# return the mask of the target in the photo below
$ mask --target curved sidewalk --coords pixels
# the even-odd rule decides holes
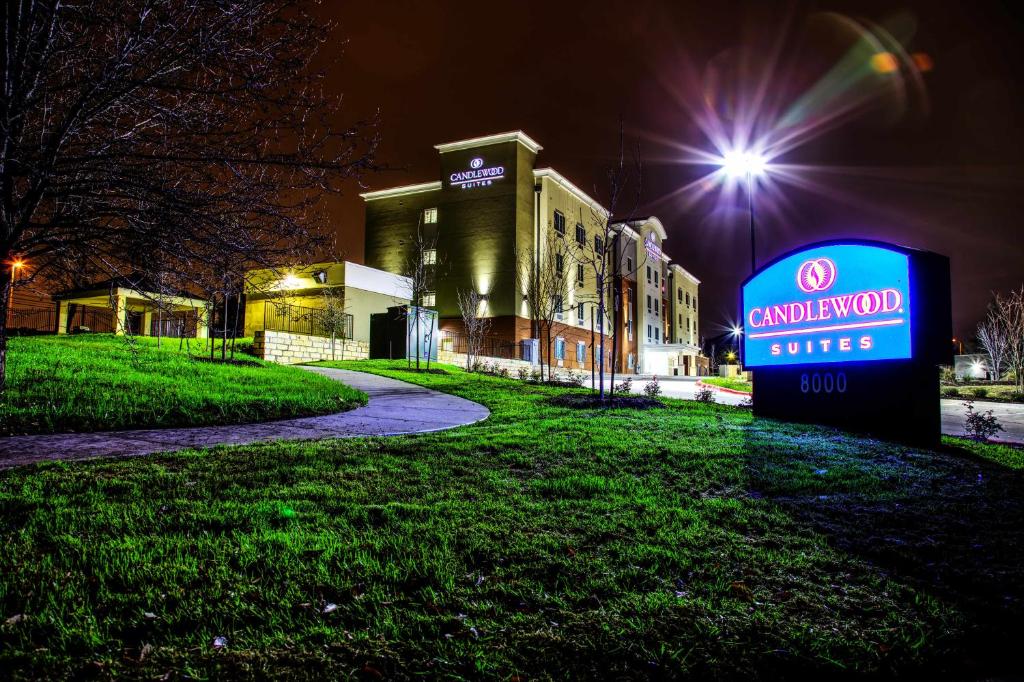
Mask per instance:
[[[490,416],[487,408],[472,401],[393,379],[354,371],[310,366],[302,368],[336,379],[367,394],[368,405],[352,410],[330,415],[282,420],[261,423],[187,428],[176,428],[17,436],[0,438],[0,469],[47,460],[75,460],[111,456],[134,456],[185,449],[275,441],[398,435],[437,431],[480,421]]]

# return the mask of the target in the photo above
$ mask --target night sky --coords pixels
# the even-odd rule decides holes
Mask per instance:
[[[834,127],[813,128],[806,142],[775,158],[798,182],[778,183],[755,194],[760,263],[806,242],[843,237],[876,238],[947,254],[952,260],[955,333],[969,337],[991,292],[1024,284],[1024,243],[1019,214],[1024,201],[1020,19],[998,3],[880,2],[759,3],[634,1],[629,3],[425,2],[323,3],[317,11],[337,22],[336,40],[323,51],[331,59],[329,87],[345,97],[348,122],[379,112],[383,139],[378,160],[397,169],[366,177],[369,190],[439,179],[434,144],[520,128],[544,146],[538,165],[554,167],[596,198],[602,198],[604,171],[616,155],[620,118],[629,139],[638,142],[644,163],[643,210],[658,215],[668,230],[667,253],[702,280],[704,335],[712,335],[736,317],[737,284],[750,273],[746,194],[678,192],[715,168],[693,164],[692,148],[716,150],[699,125],[711,113],[728,137],[750,119],[769,131],[786,111],[812,123],[843,113]],[[863,60],[863,44],[897,40],[898,71],[880,87],[876,76],[853,81],[836,67]],[[362,261],[363,204],[357,187],[330,205],[347,259]]]

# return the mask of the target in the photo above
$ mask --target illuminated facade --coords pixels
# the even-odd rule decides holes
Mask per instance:
[[[696,373],[696,362],[682,360],[680,344],[686,343],[686,354],[699,355],[696,303],[698,281],[677,265],[671,264],[661,249],[667,234],[657,218],[614,225],[617,236],[606,252],[618,254],[609,268],[609,293],[618,290],[620,310],[603,321],[596,319],[596,273],[582,255],[598,246],[609,211],[554,169],[536,167],[541,146],[520,131],[438,145],[440,172],[439,181],[363,193],[366,206],[365,262],[370,267],[401,274],[416,257],[414,244],[417,228],[437,247],[425,260],[433,264],[433,286],[424,303],[439,310],[441,332],[457,335],[463,331],[456,297],[461,289],[474,289],[486,296],[484,315],[491,318],[490,335],[512,349],[514,357],[527,358],[535,332],[524,284],[532,274],[525,271],[524,254],[537,254],[531,267],[562,268],[567,284],[552,331],[550,353],[553,363],[564,368],[588,371],[598,365],[609,371],[613,360],[610,334],[617,332],[616,370],[623,372]],[[693,310],[679,319],[688,320],[690,332],[681,332],[671,312],[677,309],[670,303],[676,283],[686,291],[683,300],[693,302]],[[595,355],[601,333],[607,335],[603,363]],[[648,350],[663,358],[647,369]],[[648,294],[653,298],[650,314],[645,307]],[[648,283],[645,266],[653,268]]]
[[[325,336],[325,330],[316,328],[325,308],[333,306],[351,320],[343,335],[357,341],[370,342],[370,315],[386,311],[390,307],[408,304],[412,295],[408,278],[347,261],[319,263],[283,271],[266,269],[250,271],[247,275],[245,303],[245,336],[251,337],[259,330],[290,331]]]

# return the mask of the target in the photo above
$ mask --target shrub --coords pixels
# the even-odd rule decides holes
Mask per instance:
[[[509,378],[510,372],[507,367],[501,366],[498,371],[498,375],[502,378]]]
[[[644,387],[643,391],[645,396],[652,398],[656,398],[661,395],[662,391],[661,387],[656,376],[654,376]]]
[[[542,377],[541,373],[539,369],[535,368],[530,373],[530,380],[534,382],[540,382]]]
[[[632,390],[632,377],[626,377],[621,383],[614,387],[614,392],[630,393]]]
[[[940,369],[940,382],[947,384],[956,383],[956,377],[954,368],[951,366],[942,366]]]
[[[701,386],[697,391],[695,395],[695,400],[704,403],[714,403],[715,399],[714,390],[706,386]]]
[[[960,391],[956,388],[951,387],[943,389],[943,395],[947,397],[954,398],[959,397]]]
[[[976,398],[982,399],[988,397],[988,389],[980,387],[971,389],[971,394]]]
[[[520,366],[517,370],[517,377],[522,381],[526,381],[530,376],[530,370],[525,367]]]
[[[983,441],[987,441],[999,431],[1004,430],[994,415],[991,409],[983,412],[975,410],[973,402],[968,400],[963,403],[967,410],[965,422],[965,430],[968,436]]]
[[[479,359],[475,359],[471,364],[470,371],[475,373],[479,373],[483,371],[485,366]]]

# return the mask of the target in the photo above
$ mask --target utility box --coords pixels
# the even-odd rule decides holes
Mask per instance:
[[[440,342],[437,311],[427,308],[411,306],[393,306],[383,313],[372,314],[370,320],[370,359],[416,359],[436,361],[438,356],[438,346]]]

